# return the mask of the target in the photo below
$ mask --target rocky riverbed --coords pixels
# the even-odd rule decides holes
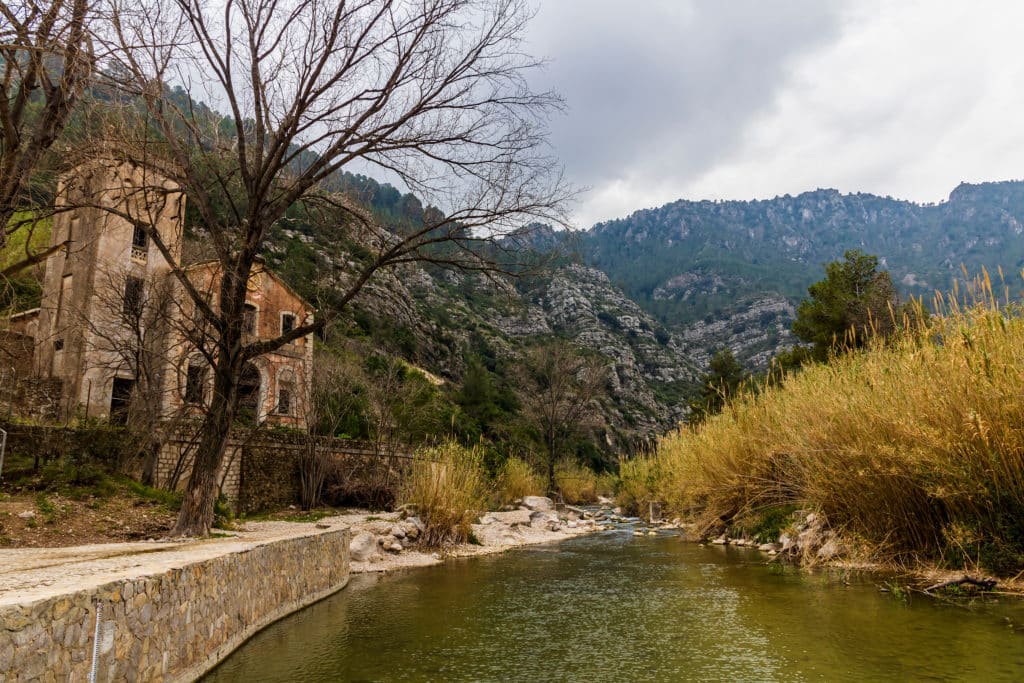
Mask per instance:
[[[606,506],[595,511],[567,506],[557,507],[549,497],[527,496],[506,510],[484,513],[472,527],[474,542],[435,549],[423,547],[418,540],[424,528],[422,521],[410,510],[391,513],[351,514],[327,518],[320,523],[346,525],[350,527],[352,538],[350,548],[352,573],[384,572],[402,568],[435,565],[449,558],[490,554],[521,546],[553,542],[606,528],[614,513]]]

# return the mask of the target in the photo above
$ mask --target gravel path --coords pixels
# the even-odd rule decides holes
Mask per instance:
[[[229,537],[204,539],[164,540],[54,548],[25,548],[0,550],[0,606],[24,603],[94,587],[113,581],[161,573],[215,557],[286,539],[307,536],[348,527],[353,535],[374,523],[398,521],[398,513],[354,513],[324,518],[317,522],[294,522],[282,521],[250,522]],[[594,530],[590,528],[564,528],[556,532],[521,526],[512,534],[504,534],[499,542],[481,545],[461,545],[439,551],[421,551],[413,547],[399,553],[387,553],[378,562],[351,562],[351,573],[380,572],[438,564],[446,559],[495,553],[526,545],[554,542]]]
[[[135,578],[163,572],[222,555],[285,539],[311,535],[339,529],[341,525],[321,522],[316,523],[265,522],[247,524],[244,531],[232,532],[232,537],[195,540],[138,542],[55,548],[28,548],[0,550],[0,606],[23,603],[98,586],[118,579]]]

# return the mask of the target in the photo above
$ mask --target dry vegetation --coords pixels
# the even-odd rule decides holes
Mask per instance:
[[[967,306],[957,294],[936,301],[937,315],[913,325],[899,337],[860,353],[850,353],[787,378],[782,386],[737,398],[719,415],[693,430],[685,428],[662,439],[656,457],[623,463],[620,497],[626,505],[661,499],[679,513],[730,520],[798,506],[822,512],[830,527],[880,561],[977,568],[1012,577],[1024,568],[1024,344],[1024,320],[1017,305],[997,305],[987,275],[976,281]]]
[[[404,481],[400,498],[403,504],[412,505],[425,525],[423,540],[430,546],[467,542],[471,535],[471,525],[486,507],[487,484],[482,463],[482,454],[479,448],[466,448],[454,442],[449,442],[418,452],[408,478]]]
[[[521,459],[513,456],[506,460],[502,466],[496,478],[494,500],[498,505],[504,505],[526,496],[540,496],[545,495],[546,483],[544,477],[537,473],[528,463]]]
[[[4,470],[4,492],[0,494],[0,547],[58,547],[88,544],[132,541],[164,537],[173,521],[178,502],[177,496],[142,485],[122,476],[109,474],[93,467],[63,465],[51,463],[37,471],[31,469],[31,461],[8,452]]]

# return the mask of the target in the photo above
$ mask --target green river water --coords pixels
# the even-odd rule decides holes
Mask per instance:
[[[880,577],[804,571],[767,565],[764,556],[751,550],[684,543],[670,534],[638,538],[626,529],[506,553],[391,574],[354,576],[345,590],[261,631],[206,678],[207,683],[237,681],[1010,681],[1024,680],[1024,603],[1011,599],[968,606],[941,603],[918,595],[905,603],[879,591]]]

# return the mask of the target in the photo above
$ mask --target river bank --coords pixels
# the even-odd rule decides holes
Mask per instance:
[[[265,626],[344,587],[348,581],[348,528],[282,528],[271,526],[226,538],[192,539],[41,549],[0,550],[0,681],[86,680],[92,673],[98,681],[137,680],[186,681],[195,679]]]
[[[604,527],[611,510],[607,506],[597,511],[569,508],[558,510],[549,498],[528,496],[512,509],[484,513],[472,527],[471,542],[438,548],[422,548],[416,540],[424,528],[418,518],[403,512],[383,513],[360,512],[324,518],[321,522],[348,526],[352,535],[351,556],[351,570],[353,574],[383,572],[407,568],[432,566],[450,559],[493,554],[524,546],[551,543],[599,530]]]
[[[638,524],[617,524],[613,530],[417,570],[354,575],[347,589],[264,630],[204,679],[204,683],[371,680],[499,681],[504,680],[615,681],[739,680],[786,681],[1020,680],[1024,665],[1020,641],[1024,626],[1024,603],[1015,600],[977,601],[968,607],[910,596],[904,601],[878,591],[879,577],[855,572],[805,571],[789,565],[766,565],[765,556],[750,548],[681,542],[676,531],[651,531]]]
[[[54,548],[20,548],[0,552],[0,681],[19,681],[84,679],[95,663],[99,680],[192,680],[216,664],[255,633],[277,620],[345,587],[351,573],[379,573],[437,564],[452,558],[491,554],[517,547],[554,542],[603,528],[593,512],[556,511],[549,500],[537,498],[521,509],[484,514],[473,527],[475,543],[434,550],[417,547],[418,519],[399,513],[350,512],[309,522],[266,521],[245,523],[232,532],[205,539],[161,540]],[[350,563],[353,550],[361,559]]]
[[[951,569],[933,563],[919,562],[909,566],[879,559],[872,555],[871,549],[829,528],[822,515],[808,510],[797,510],[788,515],[786,525],[779,529],[777,520],[752,533],[750,525],[729,526],[718,524],[709,528],[705,522],[683,522],[678,525],[683,539],[701,545],[738,547],[758,551],[769,562],[796,566],[808,570],[820,568],[880,577],[884,591],[928,594],[933,597],[971,597],[982,594],[1024,597],[1024,572],[1013,577],[993,577],[979,566]]]

